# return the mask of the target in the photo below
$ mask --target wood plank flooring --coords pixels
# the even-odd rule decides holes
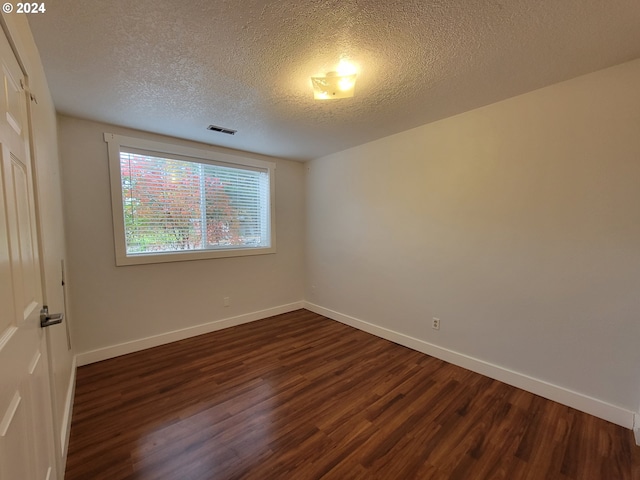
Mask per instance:
[[[235,327],[79,368],[66,474],[66,480],[247,479],[400,479],[611,480],[640,479],[640,455],[631,431],[303,310],[298,311]]]

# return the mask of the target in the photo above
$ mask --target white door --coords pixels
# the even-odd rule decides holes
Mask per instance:
[[[29,137],[26,110],[27,97],[22,88],[23,74],[4,34],[0,32],[0,178],[0,442],[0,480],[53,480],[57,477],[53,462],[53,430],[50,403],[48,358],[44,333],[40,325],[40,311],[42,307],[42,293],[31,166],[29,154]]]

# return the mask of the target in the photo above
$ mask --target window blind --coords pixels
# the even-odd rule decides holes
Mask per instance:
[[[269,173],[265,170],[251,167],[243,168],[163,157],[138,150],[120,150],[120,167],[125,236],[127,255],[195,250],[212,250],[232,248],[270,247]]]

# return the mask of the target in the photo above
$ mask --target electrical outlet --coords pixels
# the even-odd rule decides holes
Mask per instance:
[[[440,328],[440,319],[435,317],[433,317],[432,320],[432,328],[435,330],[439,330]]]
[[[223,303],[224,307],[229,307],[230,305],[230,297],[224,297],[223,299]]]

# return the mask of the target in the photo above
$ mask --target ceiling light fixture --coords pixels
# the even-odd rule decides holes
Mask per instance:
[[[324,77],[318,76],[311,78],[314,94],[314,99],[319,100],[349,98],[354,96],[356,76],[356,69],[352,64],[342,59],[336,71],[328,72]]]

